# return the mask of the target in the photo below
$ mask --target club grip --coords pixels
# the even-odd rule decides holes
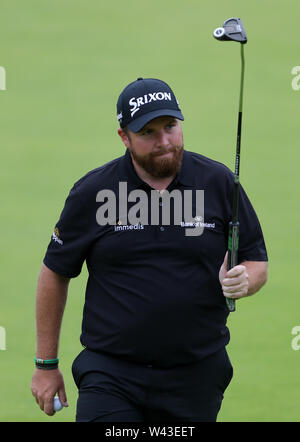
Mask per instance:
[[[228,248],[228,263],[227,270],[229,270],[235,266],[237,265],[238,256],[239,236],[239,222],[237,221],[235,222],[230,222],[229,225]],[[226,298],[226,300],[227,306],[230,312],[231,312],[235,311],[236,307],[235,306],[235,301],[234,299]]]

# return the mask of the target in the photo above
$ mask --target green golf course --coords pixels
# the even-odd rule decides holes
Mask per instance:
[[[38,274],[54,228],[73,183],[89,171],[123,154],[125,149],[117,133],[116,101],[123,87],[140,77],[159,78],[169,83],[178,98],[185,120],[182,124],[186,149],[220,161],[234,171],[240,76],[240,52],[238,44],[220,42],[213,38],[213,31],[229,17],[241,17],[249,39],[245,47],[245,69],[240,179],[260,219],[269,256],[269,280],[260,292],[236,303],[236,311],[227,319],[232,339],[227,348],[234,370],[234,376],[225,394],[217,422],[300,422],[299,380],[300,350],[292,349],[293,328],[300,325],[299,253],[300,245],[299,163],[300,159],[299,137],[300,83],[291,69],[300,65],[299,36],[300,3],[295,0],[265,0],[213,2],[194,0],[171,0],[144,2],[136,0],[107,2],[75,0],[28,1],[3,0],[1,6],[0,31],[0,80],[1,149],[0,174],[1,202],[0,353],[0,422],[71,422],[75,420],[77,392],[71,373],[72,362],[82,348],[79,340],[87,274],[85,265],[81,274],[71,281],[61,333],[59,352],[60,368],[64,377],[69,406],[50,418],[41,411],[31,393],[30,386],[34,369],[35,343],[35,296]]]

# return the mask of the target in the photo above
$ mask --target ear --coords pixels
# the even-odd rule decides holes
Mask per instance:
[[[130,141],[127,134],[126,133],[123,129],[119,128],[118,131],[118,133],[123,142],[127,148],[130,147]]]

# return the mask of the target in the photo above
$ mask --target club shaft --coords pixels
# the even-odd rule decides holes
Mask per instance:
[[[245,45],[241,44],[240,45],[241,53],[240,51],[241,57],[241,71],[240,88],[239,107],[239,112],[242,112],[243,106],[243,98],[244,80],[245,63],[244,50],[244,46]]]
[[[234,267],[238,262],[239,227],[238,207],[239,197],[239,191],[240,185],[239,181],[240,165],[240,155],[241,143],[242,123],[243,98],[244,78],[245,65],[244,54],[244,46],[245,45],[241,44],[241,72],[240,85],[239,108],[238,117],[237,140],[236,149],[235,166],[234,189],[232,219],[232,221],[229,226],[228,249],[228,270]],[[233,299],[226,298],[226,300],[229,311],[235,311],[235,300]]]

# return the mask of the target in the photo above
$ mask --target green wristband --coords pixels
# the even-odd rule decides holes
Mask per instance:
[[[47,359],[49,360],[34,357],[34,361],[36,364],[43,365],[57,365],[59,362],[59,358],[51,359]]]

